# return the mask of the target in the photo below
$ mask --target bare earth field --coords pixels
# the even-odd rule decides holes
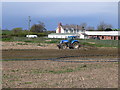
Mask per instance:
[[[40,45],[37,43],[32,43],[18,42],[3,42],[1,43],[2,45],[2,49],[57,49],[56,44],[48,44],[50,45],[46,44],[42,44]],[[26,46],[26,44],[27,44],[27,45]]]
[[[90,48],[89,49],[69,50],[70,49],[64,50],[58,50],[55,44],[47,44],[42,46],[38,46],[34,44],[24,45],[18,45],[15,43],[23,43],[21,42],[3,42],[2,45],[2,55],[3,59],[15,59],[14,61],[6,61],[4,60],[2,63],[3,70],[2,75],[2,84],[3,88],[117,88],[118,86],[118,63],[116,62],[93,62],[87,63],[65,62],[60,62],[47,60],[43,60],[42,59],[56,58],[59,57],[66,56],[83,55],[87,54],[88,55],[92,54],[95,55],[110,55],[112,54],[117,55],[118,53],[117,48],[98,48],[94,49]],[[94,58],[95,60],[99,59],[103,58],[101,59],[117,58],[117,56],[89,56],[84,57],[78,57],[77,58],[69,57],[68,60],[70,59],[75,60],[81,60],[87,58]],[[29,61],[27,61],[32,58],[41,59],[41,60],[33,60]],[[16,60],[18,59],[24,59],[20,61],[21,60]],[[25,59],[26,59],[28,60],[24,60]]]
[[[3,62],[3,88],[117,88],[118,86],[118,64],[116,63],[71,63],[47,61],[6,61],[8,62]]]

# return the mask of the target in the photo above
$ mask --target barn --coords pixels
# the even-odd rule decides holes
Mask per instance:
[[[99,38],[101,40],[118,40],[119,38],[119,34],[120,32],[118,31],[87,31],[85,32],[88,38]]]

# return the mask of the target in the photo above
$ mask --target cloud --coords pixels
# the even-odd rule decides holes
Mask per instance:
[[[63,17],[72,16],[70,17],[75,16],[86,16],[98,14],[108,14],[117,15],[118,8],[117,6],[118,4],[114,2],[109,3],[105,2],[85,2],[87,3],[83,2],[75,3],[76,2],[72,3],[68,2],[56,3],[58,2],[54,3],[50,2],[45,3],[41,2],[37,3],[36,2],[32,3],[28,2],[24,3],[25,2],[17,3],[5,3],[4,1],[3,6],[3,14],[14,16],[17,15],[21,16],[28,15],[45,17],[61,17],[61,16]]]

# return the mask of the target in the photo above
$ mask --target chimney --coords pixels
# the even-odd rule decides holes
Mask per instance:
[[[62,25],[61,21],[58,25],[58,26],[62,26]]]
[[[58,33],[61,33],[61,29],[62,23],[59,23],[58,26]]]
[[[78,30],[78,25],[76,25],[76,30]]]

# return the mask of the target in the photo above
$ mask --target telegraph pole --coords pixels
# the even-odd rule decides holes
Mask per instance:
[[[84,36],[84,41],[85,39],[85,31],[84,26],[82,26],[82,30],[84,33],[83,32]]]
[[[28,16],[28,36],[30,31],[30,26],[31,18],[32,17]]]

